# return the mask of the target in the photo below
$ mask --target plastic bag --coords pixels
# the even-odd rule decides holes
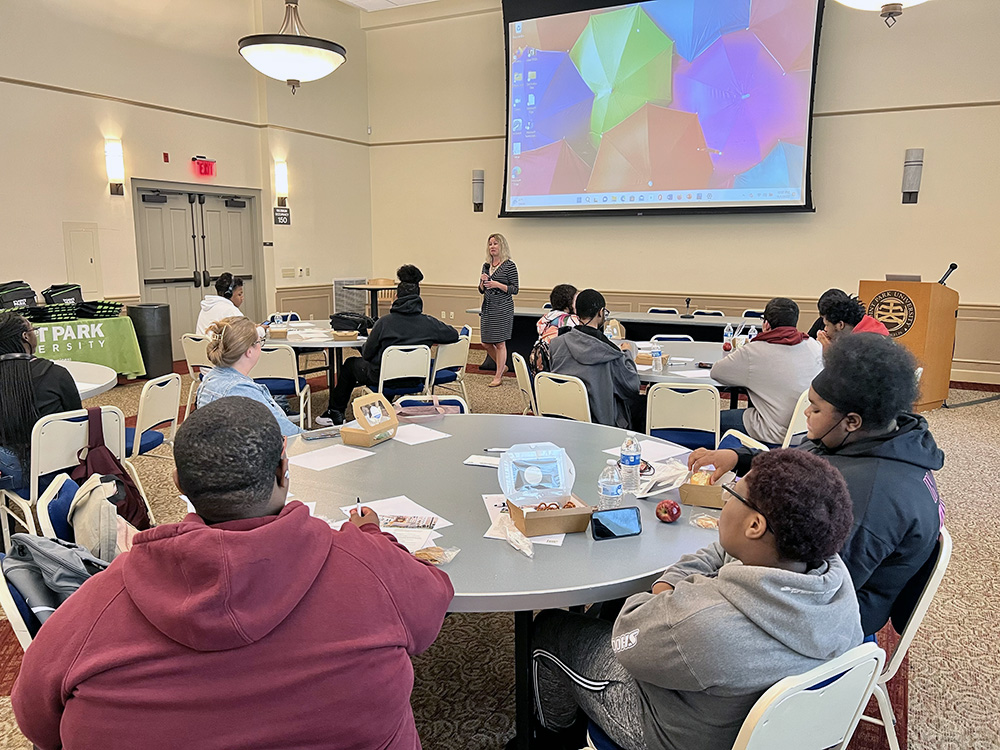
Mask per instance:
[[[455,547],[443,548],[436,546],[431,546],[418,550],[413,554],[417,558],[431,563],[435,565],[447,564],[453,560],[456,555],[460,552],[460,548]]]
[[[719,525],[719,519],[718,517],[703,513],[693,517],[689,520],[690,525],[696,526],[700,528],[717,530]]]
[[[575,477],[575,467],[564,449],[548,442],[513,445],[502,455],[498,472],[499,482],[505,497],[517,505],[535,505],[540,502],[560,500],[571,495]]]
[[[534,554],[534,547],[532,541],[527,537],[518,529],[509,515],[502,515],[497,518],[496,524],[503,533],[509,544],[529,558],[533,558]]]

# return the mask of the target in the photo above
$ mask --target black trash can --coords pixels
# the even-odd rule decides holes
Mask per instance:
[[[172,342],[169,305],[161,303],[128,305],[127,313],[133,322],[147,378],[154,378],[173,372],[172,350]]]

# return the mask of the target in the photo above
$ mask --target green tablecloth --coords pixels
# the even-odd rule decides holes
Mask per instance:
[[[70,360],[104,365],[129,378],[134,378],[146,374],[132,320],[123,316],[103,319],[81,319],[59,323],[34,323],[38,341],[37,356],[53,360]]]

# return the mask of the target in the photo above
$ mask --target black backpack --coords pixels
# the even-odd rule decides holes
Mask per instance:
[[[36,305],[36,293],[23,281],[12,281],[6,283],[0,284],[0,309],[9,308],[13,308],[22,309]]]
[[[374,324],[374,320],[366,315],[357,312],[345,311],[347,312],[335,313],[330,316],[330,322],[332,330],[351,331],[356,331],[362,336],[367,336],[369,330]]]

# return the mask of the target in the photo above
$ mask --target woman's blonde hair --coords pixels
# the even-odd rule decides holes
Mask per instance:
[[[220,320],[210,325],[206,332],[210,339],[207,349],[207,355],[210,361],[217,366],[231,367],[251,348],[259,341],[257,326],[249,319],[240,315]]]
[[[505,237],[499,233],[493,233],[488,236],[487,243],[486,258],[488,262],[492,263],[492,259],[489,253],[489,241],[494,238],[498,240],[500,252],[499,255],[499,259],[501,263],[511,259],[509,244]]]

